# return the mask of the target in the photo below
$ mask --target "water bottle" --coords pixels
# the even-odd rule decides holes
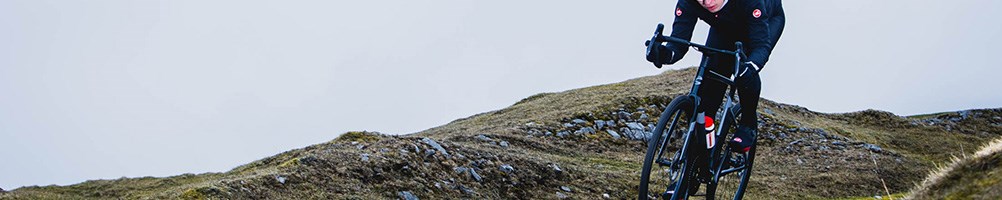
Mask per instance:
[[[704,126],[706,133],[705,137],[706,141],[706,148],[708,149],[712,149],[715,145],[714,131],[715,127],[714,123],[713,118],[709,117],[710,116],[703,115]]]

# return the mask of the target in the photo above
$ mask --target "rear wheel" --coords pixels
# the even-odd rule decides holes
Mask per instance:
[[[719,163],[716,167],[715,171],[717,175],[716,182],[712,182],[707,186],[708,199],[727,200],[737,200],[742,198],[749,181],[757,144],[753,146],[747,153],[738,153],[731,151],[732,148],[728,142],[721,142],[724,146],[718,151],[717,159],[715,163]],[[725,123],[730,127],[719,127],[722,128],[728,128],[727,133],[733,133],[736,131],[735,120],[740,118],[739,106],[735,106],[731,113],[729,113]],[[724,141],[728,141],[733,138],[733,134],[728,134]]]
[[[687,96],[679,96],[673,100],[661,115],[648,141],[648,146],[643,165],[639,190],[639,199],[646,199],[651,198],[662,199],[666,190],[679,191],[688,191],[683,189],[689,187],[683,180],[694,175],[693,170],[689,170],[693,162],[686,162],[686,156],[682,148],[694,116],[694,104],[692,99]],[[674,182],[682,183],[673,188],[667,189]]]
[[[709,199],[728,200],[732,199],[737,200],[741,199],[748,185],[750,178],[756,147],[754,145],[747,153],[739,153],[727,152],[729,155],[721,159],[724,163],[723,164],[717,173],[721,173],[716,183],[712,183],[707,187]]]

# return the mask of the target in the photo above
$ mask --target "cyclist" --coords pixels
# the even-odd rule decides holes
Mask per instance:
[[[742,114],[737,131],[733,140],[729,141],[735,151],[748,152],[754,143],[757,130],[757,106],[761,89],[759,73],[768,60],[770,54],[781,36],[785,23],[785,16],[780,0],[679,0],[674,13],[675,17],[670,36],[690,41],[697,19],[702,20],[710,25],[706,45],[717,49],[735,49],[735,42],[741,41],[746,48],[748,61],[741,65],[736,79]],[[700,105],[704,105],[706,115],[713,118],[721,103],[726,85],[715,81],[704,81],[697,92],[701,99]],[[669,44],[665,45],[656,44],[654,50],[647,56],[647,60],[654,63],[659,68],[665,64],[673,64],[682,58],[688,50],[687,46]],[[711,56],[708,61],[708,68],[727,77],[733,74],[735,58],[731,56]]]

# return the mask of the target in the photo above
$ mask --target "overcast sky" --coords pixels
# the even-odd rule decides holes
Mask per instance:
[[[25,185],[74,184],[85,180],[225,171],[242,164],[295,148],[327,141],[348,130],[367,130],[395,134],[411,133],[481,112],[503,108],[529,95],[616,82],[663,72],[643,60],[643,43],[658,22],[671,23],[675,1],[555,1],[397,0],[346,1],[152,1],[100,0],[90,1],[0,0],[0,187],[8,190]],[[907,115],[975,108],[1002,107],[998,64],[1002,32],[1002,1],[981,0],[952,3],[943,1],[869,0],[827,1],[786,1],[787,28],[763,74],[763,97],[824,112],[847,112],[871,108]],[[691,54],[674,68],[697,65],[698,57]],[[700,25],[693,40],[704,41],[706,25]]]

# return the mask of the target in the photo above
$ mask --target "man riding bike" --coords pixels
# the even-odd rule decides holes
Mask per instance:
[[[780,0],[679,0],[674,13],[675,17],[670,36],[690,41],[697,19],[702,20],[710,25],[706,46],[719,49],[735,49],[735,42],[744,42],[749,62],[742,63],[737,76],[738,94],[742,109],[738,129],[733,140],[729,141],[737,152],[746,152],[752,147],[757,133],[757,116],[756,111],[762,84],[759,75],[781,35],[785,24],[785,15]],[[714,119],[723,97],[726,85],[719,82],[707,81],[699,88],[698,95],[702,97],[700,104],[705,106],[704,112],[710,119]],[[666,45],[657,44],[647,56],[647,60],[654,63],[658,68],[666,64],[673,64],[681,59],[688,50],[687,46],[668,44]],[[730,56],[711,56],[708,61],[709,69],[725,76],[733,75],[735,58]]]

